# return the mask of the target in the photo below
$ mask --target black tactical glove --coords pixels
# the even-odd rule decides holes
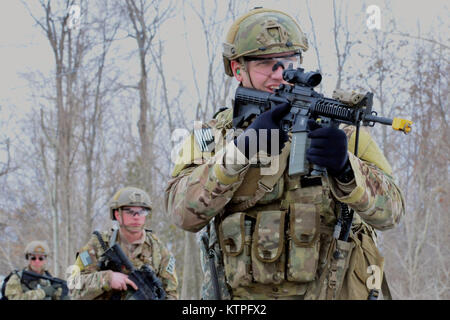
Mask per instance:
[[[336,128],[323,127],[310,118],[307,124],[310,131],[307,137],[311,139],[311,143],[306,155],[308,161],[312,163],[326,168],[328,172],[331,176],[337,177],[345,171],[350,166],[347,153],[348,148],[347,137],[343,130]]]
[[[270,155],[276,155],[280,153],[284,145],[288,140],[288,135],[280,127],[280,120],[290,111],[291,105],[287,103],[281,103],[275,108],[267,111],[259,115],[244,132],[233,141],[240,151],[245,155],[247,159],[251,159],[254,156],[255,152],[265,151]],[[272,137],[278,137],[278,150],[271,150]],[[263,129],[268,130],[266,135],[262,134],[260,138],[260,131]],[[256,148],[249,146],[256,144]],[[260,139],[266,139],[266,141],[260,141]],[[277,136],[276,130],[278,130],[278,134]]]
[[[41,288],[45,293],[46,295],[46,298],[52,298],[54,295],[57,289],[55,288],[51,285],[48,285]]]

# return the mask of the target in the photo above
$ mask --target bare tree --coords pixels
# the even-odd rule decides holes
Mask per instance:
[[[322,69],[319,51],[319,45],[317,39],[314,21],[311,11],[310,7],[309,0],[307,0],[306,2],[307,12],[308,10],[308,15],[311,25],[312,37],[313,41],[311,45],[314,48],[316,56],[318,67],[319,72],[322,73]],[[322,84],[320,84],[320,91],[322,88]]]
[[[41,1],[40,6],[44,16],[38,17],[35,7],[30,8],[24,3],[29,12],[46,37],[53,52],[55,73],[49,80],[45,78],[47,85],[45,91],[41,87],[36,90],[40,108],[38,117],[34,117],[32,121],[40,121],[35,145],[45,186],[42,190],[52,213],[53,274],[61,275],[61,267],[66,267],[73,262],[74,254],[81,244],[86,241],[92,231],[96,199],[101,188],[99,182],[93,183],[100,172],[101,159],[98,148],[100,143],[99,138],[105,105],[104,97],[112,87],[104,84],[106,56],[118,27],[117,23],[110,22],[108,14],[108,5],[99,1],[91,6],[100,11],[94,5],[103,6],[103,16],[94,17],[86,0],[78,2],[83,22],[76,29],[67,23],[71,18],[69,9],[75,5],[74,1],[57,2]]]
[[[131,27],[129,31],[129,36],[135,39],[137,45],[139,61],[140,78],[137,86],[139,94],[139,114],[138,129],[140,141],[140,163],[141,179],[140,184],[145,187],[150,194],[153,194],[152,179],[152,172],[151,168],[154,163],[154,157],[152,147],[154,136],[154,130],[156,126],[154,114],[156,112],[151,106],[151,101],[149,97],[149,80],[148,73],[150,66],[149,51],[157,34],[158,28],[170,15],[173,9],[171,4],[164,5],[157,1],[131,0],[126,0],[124,9]]]
[[[95,201],[101,187],[98,181],[102,160],[99,148],[103,124],[107,95],[111,94],[114,87],[111,81],[105,86],[105,71],[106,57],[110,49],[120,25],[118,20],[114,21],[116,16],[112,11],[110,4],[104,0],[99,3],[102,8],[101,15],[92,23],[93,31],[99,35],[100,54],[92,59],[90,70],[96,70],[90,79],[89,76],[93,73],[87,72],[83,77],[81,88],[83,100],[81,102],[83,112],[81,116],[81,140],[85,172],[85,194],[84,199],[85,221],[84,230],[85,235],[82,242],[87,242],[93,229]]]
[[[337,77],[336,84],[335,88],[341,88],[342,82],[344,75],[344,71],[345,65],[348,60],[352,46],[356,43],[350,39],[350,31],[348,25],[348,15],[347,6],[344,7],[344,2],[340,2],[339,6],[336,5],[336,0],[333,0],[333,20],[334,24],[333,29],[334,41],[336,53],[337,61]]]
[[[231,0],[225,3],[220,1],[209,2],[203,0],[196,3],[183,3],[182,11],[185,30],[189,30],[189,26],[194,22],[186,17],[193,12],[204,32],[200,35],[204,45],[205,64],[199,65],[193,57],[191,42],[187,33],[184,33],[186,46],[188,50],[192,73],[192,79],[196,94],[193,103],[195,105],[194,120],[203,121],[209,120],[214,113],[220,108],[228,105],[232,94],[233,78],[226,76],[223,69],[222,44],[226,34],[226,27],[235,21],[237,17],[247,11],[248,3]],[[181,299],[196,299],[200,298],[201,280],[201,272],[199,250],[195,235],[185,231],[183,245],[184,249]],[[182,119],[180,125],[192,131],[192,126],[187,121],[192,119]],[[199,76],[198,70],[206,70],[206,75]]]
[[[50,1],[40,1],[41,8],[44,12],[44,18],[36,18],[29,9],[30,14],[46,35],[54,55],[55,63],[55,70],[54,81],[56,89],[54,100],[56,111],[56,133],[53,138],[46,134],[47,139],[56,155],[53,165],[53,173],[48,175],[48,184],[53,210],[53,244],[54,250],[53,265],[55,274],[59,275],[59,243],[62,239],[60,237],[59,218],[65,219],[64,263],[69,264],[71,221],[70,213],[71,205],[70,193],[71,189],[71,177],[70,172],[76,144],[73,140],[73,116],[78,106],[73,91],[84,48],[80,43],[84,34],[82,29],[75,38],[67,24],[69,16],[67,11],[74,2],[66,1],[56,12],[52,10],[54,2]],[[44,119],[44,109],[41,109],[42,128],[44,132],[49,129]],[[49,167],[43,153],[43,167]],[[45,143],[41,140],[42,149]],[[24,4],[28,9],[28,4]]]
[[[8,139],[7,137],[4,141],[0,142],[0,146],[3,146],[4,152],[6,152],[6,161],[1,164],[0,173],[0,177],[1,177],[17,169],[17,167],[13,166],[11,162],[12,162],[10,151],[10,146],[11,146],[9,137]]]
[[[436,44],[419,40],[413,43],[415,50],[412,63],[404,63],[404,74],[409,74],[406,88],[409,97],[403,104],[411,114],[414,122],[414,131],[410,138],[412,142],[401,152],[406,156],[403,174],[401,178],[403,183],[407,210],[403,226],[404,236],[390,234],[388,239],[384,239],[388,253],[394,255],[398,263],[390,267],[392,272],[406,277],[394,278],[394,292],[399,298],[426,299],[449,299],[448,290],[450,283],[449,273],[444,261],[450,260],[450,252],[444,243],[449,241],[449,220],[447,212],[449,195],[448,190],[449,145],[448,141],[450,132],[447,122],[448,106],[444,101],[448,98],[449,92],[448,82],[445,78],[450,68],[444,57],[446,49]],[[386,242],[394,240],[400,244],[394,247],[387,246]],[[418,38],[422,37],[419,32]]]
[[[221,107],[227,106],[229,102],[232,85],[234,80],[226,75],[223,70],[222,49],[222,43],[225,39],[226,31],[225,27],[233,22],[237,17],[246,11],[248,4],[243,3],[233,0],[229,0],[224,6],[225,10],[220,7],[224,3],[219,1],[215,0],[213,5],[208,1],[203,0],[198,3],[190,3],[189,6],[198,19],[202,27],[205,47],[206,65],[206,78],[205,83],[201,83],[201,78],[197,76],[196,70],[198,62],[193,61],[191,52],[190,43],[186,36],[186,44],[190,54],[193,79],[196,88],[197,98],[195,117],[196,120],[206,121]],[[183,17],[186,31],[188,28],[189,24],[186,18],[186,6],[183,9]],[[203,93],[201,88],[205,88]]]
[[[362,92],[371,91],[374,95],[374,104],[378,113],[385,117],[390,117],[399,116],[395,114],[395,106],[399,103],[402,96],[398,94],[399,83],[404,80],[398,77],[401,59],[397,53],[405,50],[405,42],[393,39],[391,35],[397,28],[395,19],[387,13],[384,17],[383,31],[379,30],[365,30],[363,34],[365,41],[359,48],[366,46],[365,50],[360,51],[369,52],[368,54],[358,53],[358,57],[362,59],[359,65],[354,68],[360,72],[353,78],[355,83],[354,87]],[[388,133],[392,133],[392,129],[387,126],[378,126],[372,130],[373,134],[381,132],[381,135],[375,134],[376,138],[380,146],[384,150],[391,150],[393,146],[388,144]],[[386,155],[391,162],[395,160],[395,153],[387,151]],[[385,3],[384,12],[390,12],[389,3]]]

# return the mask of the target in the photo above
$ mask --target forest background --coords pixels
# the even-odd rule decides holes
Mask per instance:
[[[0,275],[6,275],[13,269],[25,266],[23,251],[27,242],[37,239],[46,240],[52,249],[49,267],[54,276],[67,277],[66,270],[74,262],[76,250],[86,243],[94,230],[109,228],[108,202],[114,192],[124,186],[131,185],[145,189],[153,198],[154,210],[148,224],[175,255],[182,299],[199,299],[202,276],[196,235],[174,227],[164,210],[164,190],[174,164],[172,159],[182,138],[177,132],[192,130],[194,121],[207,121],[221,106],[230,106],[237,83],[224,74],[221,52],[225,34],[235,18],[256,6],[281,9],[295,17],[307,35],[311,47],[304,56],[304,69],[321,71],[324,79],[317,90],[330,97],[334,88],[374,92],[374,108],[382,116],[407,118],[414,122],[412,134],[404,135],[384,126],[375,126],[371,131],[390,162],[406,202],[406,214],[397,228],[378,234],[380,247],[385,259],[385,268],[394,299],[450,299],[449,279],[450,246],[449,187],[449,127],[448,123],[450,24],[448,2],[439,0],[417,1],[237,1],[233,0],[151,1],[138,0],[20,1],[0,1]]]

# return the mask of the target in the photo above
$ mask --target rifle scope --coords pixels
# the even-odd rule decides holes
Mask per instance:
[[[288,82],[293,84],[297,84],[309,87],[314,87],[320,84],[322,77],[319,72],[310,71],[305,73],[303,68],[294,69],[290,63],[289,68],[283,71],[283,79]]]

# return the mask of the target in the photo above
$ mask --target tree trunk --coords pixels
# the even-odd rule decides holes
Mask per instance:
[[[183,263],[183,275],[181,292],[180,297],[181,300],[196,300],[200,299],[202,279],[198,276],[202,274],[200,266],[200,261],[199,250],[196,240],[196,235],[189,232],[185,232],[184,260]]]

